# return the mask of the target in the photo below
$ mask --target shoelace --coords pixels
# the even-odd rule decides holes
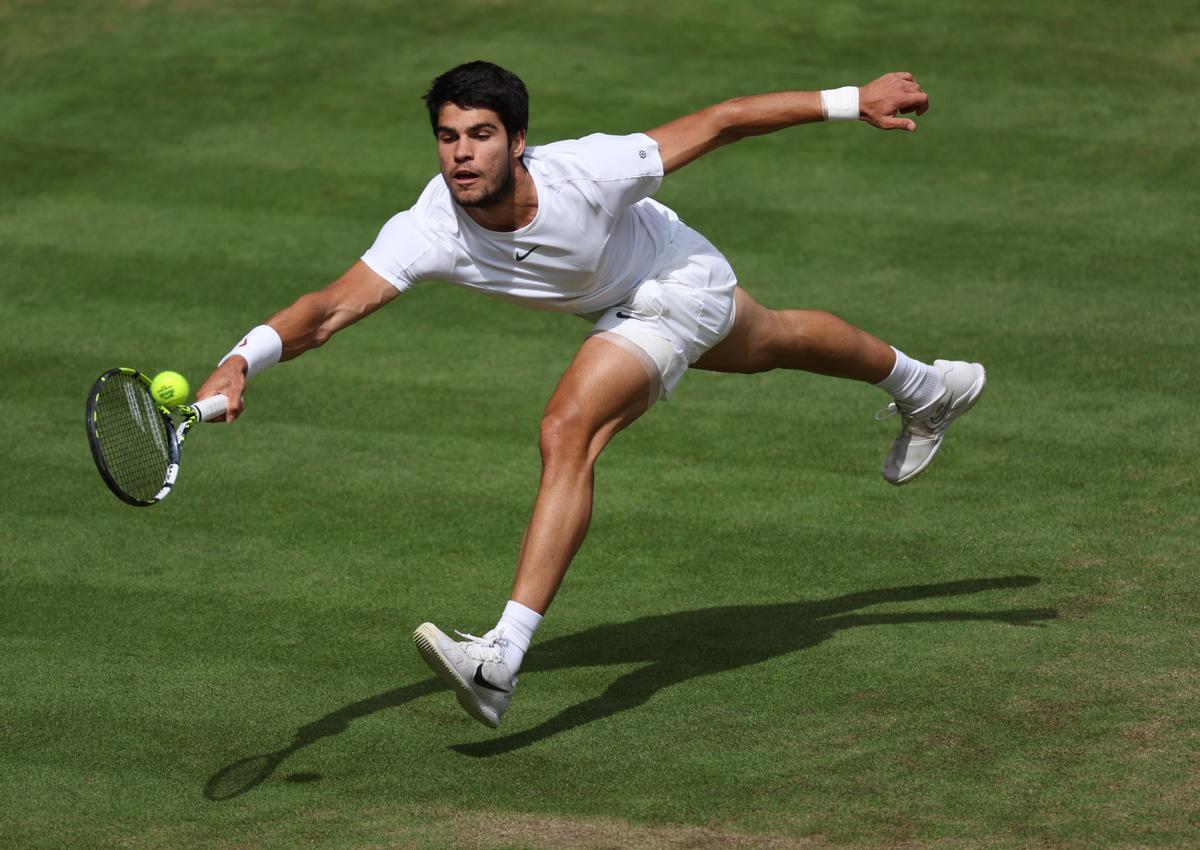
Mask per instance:
[[[874,414],[875,421],[883,421],[899,413],[899,407],[893,402],[881,409]]]
[[[901,419],[901,435],[912,433],[912,429],[913,417],[911,412],[907,412],[902,409],[894,401],[874,414],[875,421],[883,421],[895,415],[900,415]]]
[[[468,656],[480,661],[490,661],[495,662],[503,659],[503,647],[507,640],[502,633],[488,633],[481,637],[455,630],[457,635],[464,639],[464,651]]]
[[[900,436],[914,436],[931,438],[945,429],[950,421],[948,417],[943,416],[939,424],[935,425],[929,422],[929,412],[936,402],[930,404],[918,410],[906,410],[894,401],[874,414],[875,421],[882,421],[898,414],[901,418],[901,425]],[[938,411],[943,411],[948,408],[950,401],[946,400]]]

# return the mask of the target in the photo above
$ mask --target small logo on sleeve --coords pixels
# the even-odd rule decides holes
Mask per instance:
[[[646,150],[643,149],[638,151],[638,154],[639,158],[643,159],[647,158],[647,154]]]

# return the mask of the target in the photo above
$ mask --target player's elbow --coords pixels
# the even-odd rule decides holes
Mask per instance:
[[[337,329],[336,318],[336,306],[324,291],[316,291],[301,296],[287,309],[276,317],[293,332],[288,336],[296,341],[292,347],[299,353],[323,345]]]
[[[720,126],[720,132],[725,144],[751,136],[760,135],[768,131],[759,126],[757,114],[752,97],[738,97],[716,104],[713,108],[718,110],[716,118]]]
[[[307,350],[319,348],[323,346],[335,333],[335,329],[325,325],[321,325],[315,329],[309,338],[309,343],[306,347]]]
[[[322,320],[313,327],[311,335],[311,348],[317,348],[323,346],[336,333],[353,322],[357,317],[347,316],[344,310],[334,310],[325,314]]]
[[[734,98],[710,106],[705,110],[706,116],[711,128],[712,136],[721,144],[727,144],[742,138],[745,134],[742,129],[744,113],[742,102],[745,98]]]

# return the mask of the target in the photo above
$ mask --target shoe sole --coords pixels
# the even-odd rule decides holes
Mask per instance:
[[[968,393],[960,398],[951,409],[946,426],[938,436],[933,448],[930,453],[921,464],[906,476],[893,482],[888,481],[895,486],[900,486],[913,480],[927,468],[939,452],[942,441],[951,424],[971,409],[981,396],[986,385],[986,369],[980,364],[969,364],[979,367],[979,374]]]
[[[491,728],[498,728],[499,723],[483,714],[470,687],[444,657],[437,647],[435,628],[431,623],[424,623],[413,632],[413,640],[423,660],[454,692],[461,707],[473,718]]]

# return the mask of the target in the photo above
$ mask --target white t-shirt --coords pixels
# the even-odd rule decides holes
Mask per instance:
[[[527,148],[523,161],[537,189],[538,210],[531,224],[512,232],[491,231],[480,226],[454,201],[441,175],[432,178],[413,207],[390,218],[362,259],[367,265],[401,291],[424,280],[436,280],[472,289],[537,309],[574,313],[591,313],[619,304],[632,288],[652,277],[660,257],[664,255],[678,218],[671,210],[649,198],[661,183],[663,168],[656,141],[641,133],[626,136],[598,135]]]

